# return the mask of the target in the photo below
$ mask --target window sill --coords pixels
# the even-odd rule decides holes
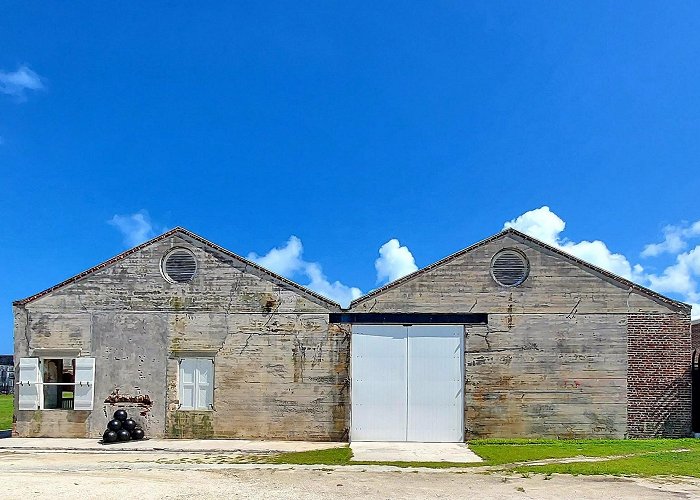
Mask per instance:
[[[56,408],[38,408],[35,410],[21,410],[24,411],[41,411],[58,412],[62,411],[64,412],[85,411],[94,411],[91,409],[87,410],[77,409],[78,410],[71,408],[72,409]]]

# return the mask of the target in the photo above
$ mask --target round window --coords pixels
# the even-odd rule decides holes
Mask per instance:
[[[497,253],[492,260],[491,267],[491,273],[494,280],[499,284],[503,286],[512,287],[522,284],[527,278],[529,271],[529,264],[526,257],[520,252],[515,250],[507,249]]]
[[[197,265],[195,257],[189,250],[181,248],[176,248],[167,254],[163,259],[161,266],[162,274],[168,281],[176,283],[189,283],[194,277],[197,270]]]

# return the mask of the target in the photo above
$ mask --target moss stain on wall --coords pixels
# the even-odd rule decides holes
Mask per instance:
[[[177,438],[200,439],[206,439],[214,437],[211,412],[194,412],[176,411],[171,414],[168,430],[168,437]]]

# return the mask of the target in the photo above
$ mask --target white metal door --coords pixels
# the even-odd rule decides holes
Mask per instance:
[[[352,344],[352,389],[351,440],[356,441],[407,441],[430,442],[459,442],[463,440],[463,326],[449,326],[353,325]]]
[[[415,325],[408,328],[408,408],[407,441],[426,442],[463,442],[463,351],[462,346],[463,326],[456,326]]]
[[[406,441],[407,408],[407,329],[399,325],[353,325],[352,342],[352,354],[351,439],[357,441]]]

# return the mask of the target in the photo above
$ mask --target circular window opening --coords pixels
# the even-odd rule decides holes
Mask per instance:
[[[517,250],[502,250],[494,256],[491,266],[491,271],[493,279],[499,284],[503,286],[513,287],[522,284],[528,276],[529,270],[529,264],[525,256]]]
[[[194,278],[197,268],[196,260],[193,254],[188,250],[180,248],[173,250],[164,257],[161,266],[164,277],[169,281],[176,283],[188,283]]]

